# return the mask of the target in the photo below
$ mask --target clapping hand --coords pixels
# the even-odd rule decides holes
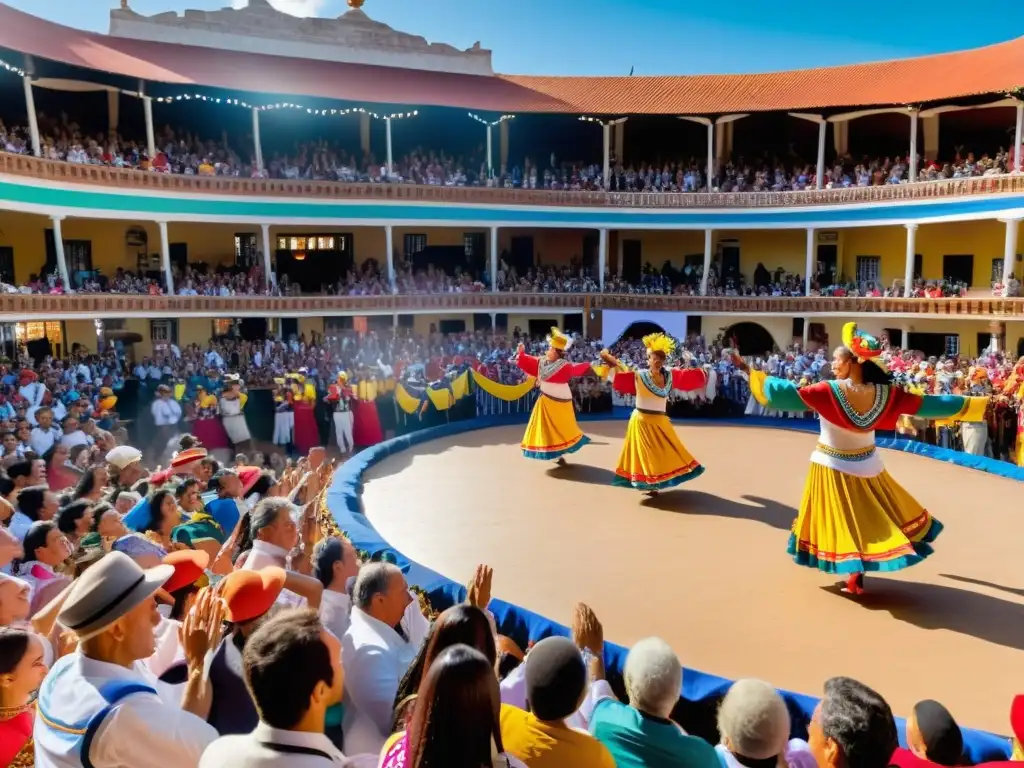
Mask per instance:
[[[468,586],[466,602],[482,610],[486,610],[491,598],[491,592],[493,573],[493,568],[482,564],[477,566],[472,580]]]
[[[208,587],[200,590],[193,606],[186,616],[179,629],[179,640],[189,671],[201,670],[207,653],[219,645],[223,627],[224,603],[215,590]]]
[[[582,650],[587,650],[597,658],[602,658],[604,638],[602,625],[591,608],[583,603],[577,603],[573,611],[572,628],[572,638],[575,644]]]

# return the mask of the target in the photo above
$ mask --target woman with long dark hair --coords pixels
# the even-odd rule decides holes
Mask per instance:
[[[492,668],[496,666],[497,654],[493,626],[484,611],[472,605],[458,604],[441,613],[431,627],[429,635],[421,646],[420,651],[399,686],[394,708],[395,730],[401,730],[408,726],[415,702],[423,677],[433,662],[444,650],[455,645],[465,645],[477,650],[490,660]]]
[[[526,768],[522,762],[505,754],[500,729],[500,695],[493,659],[466,645],[455,645],[444,650],[431,664],[423,680],[409,730],[394,736],[383,749],[382,765],[404,765],[410,768]]]
[[[101,464],[94,464],[83,474],[76,488],[74,495],[75,499],[84,499],[95,504],[101,500],[109,480],[109,474],[105,466]]]
[[[900,415],[907,414],[927,419],[979,421],[984,418],[989,399],[950,395],[922,397],[895,386],[881,357],[883,349],[879,340],[858,331],[855,323],[847,323],[843,330],[844,345],[836,349],[831,363],[834,379],[799,388],[791,381],[766,376],[763,372],[749,370],[737,353],[734,357],[738,367],[749,371],[751,391],[761,405],[783,411],[815,411],[820,417],[820,439],[814,453],[798,516],[792,527],[788,550],[798,564],[847,576],[844,592],[862,594],[864,573],[896,571],[916,564],[932,553],[931,543],[941,531],[943,526],[885,471],[875,445],[875,430],[893,430]]]
[[[34,718],[32,696],[39,688],[47,672],[42,641],[36,634],[23,628],[11,627],[0,627],[0,677],[4,681],[0,688],[0,765],[12,768],[28,768],[34,765],[34,745],[32,737]]]
[[[47,483],[50,489],[55,492],[60,492],[76,486],[82,478],[82,473],[67,464],[70,455],[67,447],[56,442],[41,456],[46,466]]]

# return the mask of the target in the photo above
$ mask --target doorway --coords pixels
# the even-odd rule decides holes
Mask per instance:
[[[972,286],[974,269],[973,266],[974,256],[971,254],[962,254],[958,255],[943,255],[943,278],[951,281],[964,283],[968,286]]]
[[[740,279],[740,247],[734,240],[729,244],[721,244],[721,265],[720,280],[722,287],[727,285],[731,280],[734,286],[738,286]]]
[[[838,249],[836,244],[819,244],[816,251],[817,269],[818,274],[813,276],[819,283],[832,284],[837,282]]]
[[[642,258],[642,241],[637,239],[627,239],[623,241],[622,253],[623,257],[622,274],[623,279],[632,284],[638,284],[641,278]]]
[[[184,274],[187,268],[188,262],[188,247],[186,242],[179,242],[177,243],[170,243],[168,247],[172,272],[176,271],[179,274]]]
[[[12,246],[0,246],[0,282],[12,285],[16,285],[14,267],[14,251]]]

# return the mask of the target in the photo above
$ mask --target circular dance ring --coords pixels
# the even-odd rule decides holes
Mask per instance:
[[[1024,588],[1017,571],[1024,519],[1019,513],[1020,486],[1012,480],[898,451],[883,451],[888,471],[946,525],[933,557],[893,576],[869,576],[869,593],[856,601],[839,593],[836,577],[796,566],[785,552],[789,527],[795,515],[817,435],[800,428],[816,421],[770,420],[783,429],[695,420],[674,425],[686,446],[708,470],[701,478],[650,500],[632,489],[611,486],[626,424],[620,420],[585,420],[581,425],[592,442],[570,458],[568,467],[523,458],[519,449],[523,425],[480,418],[407,435],[363,452],[341,468],[327,501],[341,528],[358,548],[373,553],[391,549],[414,585],[424,587],[436,609],[461,599],[476,563],[494,567],[496,600],[491,605],[501,631],[523,645],[565,628],[543,616],[567,621],[576,600],[591,604],[604,625],[606,638],[628,646],[645,635],[659,635],[673,645],[685,667],[683,697],[713,706],[732,678],[757,676],[793,693],[786,696],[809,717],[825,679],[838,673],[858,678],[883,693],[900,716],[921,698],[935,698],[952,707],[961,723],[1001,733],[1008,731],[1008,707],[1020,684],[1004,672],[1024,662]],[[980,732],[965,734],[973,758],[1006,759],[1006,741]],[[610,670],[621,669],[626,648],[609,644],[605,655]]]

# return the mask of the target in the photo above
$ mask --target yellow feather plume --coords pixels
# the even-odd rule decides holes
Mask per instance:
[[[661,353],[667,356],[671,355],[674,351],[676,347],[675,341],[669,336],[663,333],[655,333],[643,337],[642,341],[645,347],[650,350]]]

